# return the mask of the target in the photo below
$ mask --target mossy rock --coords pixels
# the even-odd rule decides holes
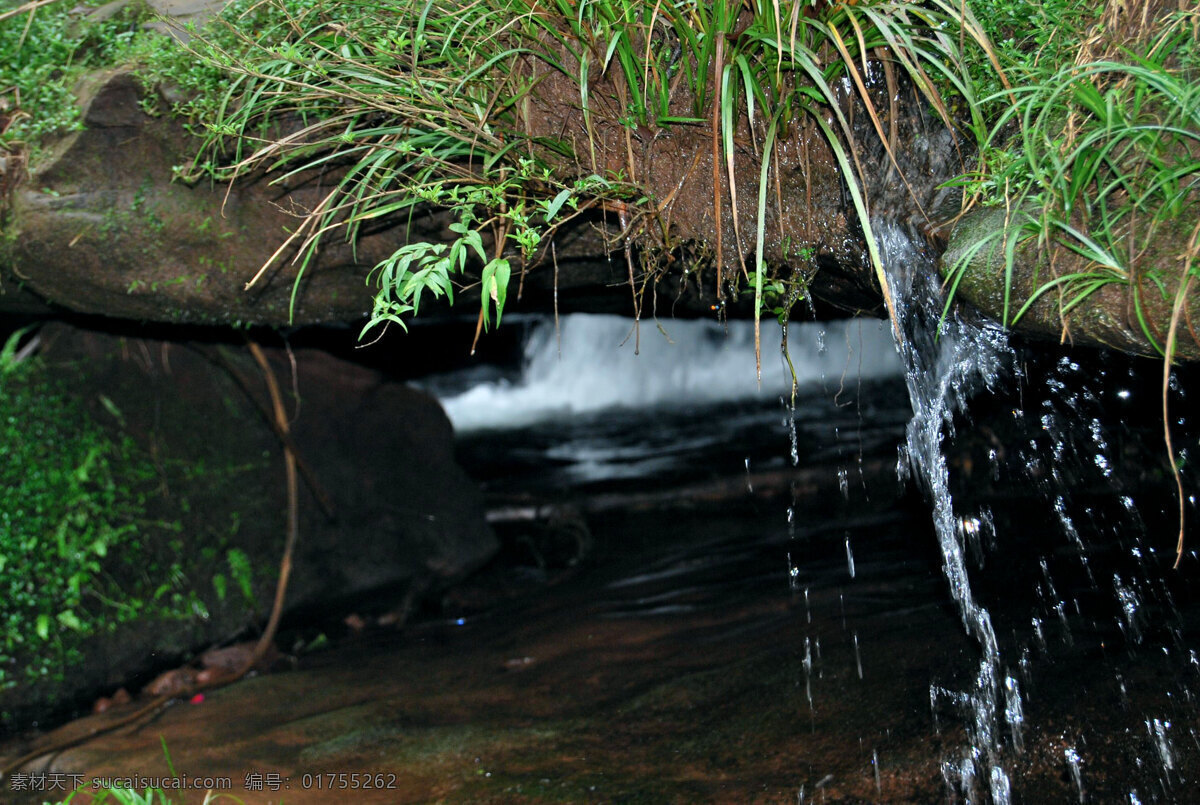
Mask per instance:
[[[79,590],[33,601],[13,648],[6,650],[0,687],[0,727],[16,728],[80,706],[245,632],[257,633],[271,606],[287,522],[282,446],[260,410],[267,405],[257,368],[244,349],[207,347],[100,333],[54,324],[43,327],[41,369],[5,391],[5,401],[25,408],[9,412],[15,426],[31,421],[4,456],[9,472],[42,480],[22,492],[23,508],[0,520],[0,561],[30,565],[30,596],[52,584],[64,591],[76,575]],[[295,351],[298,416],[291,425],[291,439],[332,503],[335,517],[329,517],[306,485],[299,490],[299,532],[286,609],[327,614],[343,602],[418,600],[483,565],[499,546],[485,520],[481,493],[454,460],[451,427],[435,399],[383,376],[320,352]],[[289,356],[281,350],[266,350],[280,379],[291,373]],[[222,364],[227,361],[263,399],[255,404]]]
[[[1015,323],[1012,319],[1039,287],[1059,276],[1094,270],[1083,257],[1060,245],[1040,251],[1032,240],[1017,245],[1010,275],[1007,279],[1004,230],[1020,214],[1000,208],[985,208],[969,214],[954,227],[940,265],[941,275],[952,284],[958,271],[963,271],[956,287],[956,298],[967,302],[991,318],[1002,321],[1025,334],[1048,339],[1104,347],[1147,356],[1159,356],[1170,327],[1174,297],[1174,282],[1165,283],[1162,290],[1146,277],[1138,286],[1120,280],[1103,285],[1063,317],[1060,312],[1061,297],[1053,290],[1042,294]],[[1178,230],[1159,233],[1163,248],[1145,258],[1156,273],[1166,277],[1179,277],[1177,262],[1188,234]],[[1200,360],[1200,346],[1186,322],[1200,320],[1200,287],[1189,293],[1174,352],[1182,360]],[[1138,319],[1139,308],[1145,325]]]

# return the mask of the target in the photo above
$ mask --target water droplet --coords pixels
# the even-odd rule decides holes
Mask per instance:
[[[1014,748],[1019,752],[1024,749],[1022,729],[1024,720],[1022,700],[1018,681],[1010,675],[1005,677],[1005,719],[1010,729]]]
[[[805,654],[802,662],[802,666],[805,672],[806,686],[806,697],[811,711],[815,711],[812,693],[811,684],[813,665],[812,649],[810,640],[806,635],[805,640]]]
[[[1082,778],[1082,759],[1073,747],[1068,746],[1064,750],[1064,757],[1066,761],[1071,778],[1075,785],[1080,803],[1084,802],[1084,792]]]

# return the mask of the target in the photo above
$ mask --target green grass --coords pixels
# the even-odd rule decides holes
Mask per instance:
[[[133,42],[143,36],[139,26],[149,16],[146,6],[135,2],[103,22],[88,22],[80,13],[70,14],[72,7],[90,9],[102,5],[102,0],[85,0],[80,3],[58,2],[27,11],[0,21],[0,91],[13,122],[0,136],[0,148],[12,150],[24,144],[35,147],[46,137],[76,130],[81,126],[80,113],[72,91],[76,81],[89,70],[124,61]],[[0,4],[0,14],[23,4],[10,1]]]
[[[986,132],[968,73],[967,50],[981,50],[970,63],[995,62],[970,8],[945,0],[834,5],[820,12],[803,0],[745,4],[731,0],[477,0],[360,0],[336,5],[269,0],[254,7],[261,21],[251,29],[235,9],[195,47],[198,60],[235,76],[218,102],[207,105],[209,140],[194,170],[224,179],[267,168],[283,183],[306,171],[338,167],[342,176],[275,255],[280,261],[295,253],[302,274],[323,239],[337,233],[353,240],[367,222],[433,208],[450,211],[453,242],[408,244],[371,272],[376,302],[370,326],[403,322],[427,296],[452,298],[455,286],[469,282],[467,267],[482,285],[481,328],[501,316],[514,266],[537,259],[557,228],[585,210],[613,202],[631,213],[647,249],[674,244],[645,242],[654,227],[642,226],[666,205],[638,180],[631,149],[625,169],[605,172],[597,163],[597,129],[634,128],[706,127],[712,132],[714,169],[732,178],[738,126],[747,124],[760,165],[755,265],[740,267],[763,311],[765,287],[794,281],[764,254],[763,235],[776,137],[807,116],[835,150],[874,261],[879,268],[857,149],[841,87],[846,80],[890,155],[897,145],[882,121],[868,63],[883,60],[889,80],[903,73],[949,125],[958,122],[943,95],[951,91],[973,137]],[[588,142],[581,145],[531,135],[530,98],[548,72],[573,81]],[[728,273],[719,225],[724,199],[713,197],[718,223],[715,264]],[[726,183],[735,228],[740,216],[735,183]]]
[[[1012,39],[1000,39],[1010,72],[1021,77],[1013,89],[994,93],[987,101],[995,113],[979,169],[967,184],[981,203],[1010,209],[1008,227],[990,236],[1005,254],[1003,324],[1015,325],[1042,296],[1055,297],[1064,322],[1099,289],[1110,284],[1126,285],[1133,297],[1134,312],[1148,342],[1161,352],[1167,351],[1165,327],[1146,318],[1147,294],[1178,316],[1197,268],[1197,184],[1200,180],[1200,55],[1196,43],[1200,12],[1194,9],[1151,20],[1146,31],[1126,31],[1091,5],[1065,0],[1051,7],[1059,12],[1051,27],[1057,39],[1041,34],[1021,45]],[[1014,262],[1025,245],[1052,257],[1057,249],[1076,256],[1071,269],[1060,272],[1052,260],[1031,294],[1022,300],[1012,298]],[[956,287],[968,265],[966,260],[951,268],[951,288]],[[1009,22],[1002,14],[992,35],[1002,37]],[[974,251],[993,245],[982,241]]]

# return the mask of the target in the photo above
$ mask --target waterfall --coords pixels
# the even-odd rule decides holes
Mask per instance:
[[[517,427],[540,421],[607,409],[706,404],[756,399],[773,400],[791,389],[790,373],[774,345],[780,344],[781,330],[774,320],[763,322],[763,378],[760,386],[755,374],[753,323],[744,321],[686,320],[641,321],[638,335],[632,319],[615,316],[575,314],[535,325],[525,343],[523,367],[517,379],[491,379],[458,391],[435,391],[457,430]],[[886,323],[873,320],[791,323],[789,350],[800,386],[815,386],[823,382],[838,384],[899,375],[901,371]],[[441,388],[452,389],[455,385],[443,383]]]
[[[957,782],[969,802],[982,772],[993,802],[1005,804],[1010,801],[1010,779],[1000,759],[999,706],[1002,660],[989,612],[975,600],[967,573],[967,530],[958,527],[949,490],[949,475],[942,441],[952,436],[954,414],[963,409],[971,394],[990,387],[1012,370],[1013,358],[1005,333],[995,326],[977,326],[952,316],[941,322],[941,298],[933,262],[899,227],[882,222],[876,230],[899,326],[898,347],[913,408],[900,464],[902,474],[915,469],[931,500],[944,571],[965,628],[982,652],[972,690],[961,692],[931,689],[931,700],[947,699],[967,710],[969,746],[959,764],[947,763],[942,770],[949,783]],[[1005,714],[1021,712],[1019,693],[1006,705]]]

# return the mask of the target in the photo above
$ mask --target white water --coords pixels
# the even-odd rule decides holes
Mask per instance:
[[[902,337],[898,343],[914,413],[910,422],[900,468],[903,474],[915,469],[925,487],[934,509],[933,516],[946,576],[965,629],[981,649],[974,683],[968,691],[931,690],[931,701],[946,700],[964,711],[969,742],[960,759],[944,763],[943,774],[949,784],[958,786],[968,802],[975,801],[979,786],[985,787],[994,803],[1005,805],[1011,800],[1011,783],[1001,758],[1000,714],[1001,658],[989,611],[976,601],[968,576],[966,531],[955,514],[949,490],[949,473],[942,445],[945,438],[953,435],[953,414],[963,409],[970,396],[984,387],[990,388],[1012,368],[1013,356],[1004,333],[994,327],[978,327],[952,317],[939,325],[941,306],[933,264],[898,227],[879,225],[881,250]],[[1017,732],[1021,725],[1008,716],[1021,711],[1020,693],[1012,686],[1003,712],[1011,730]]]
[[[557,332],[552,321],[535,327],[524,348],[524,366],[518,381],[495,380],[478,384],[463,393],[443,396],[442,402],[457,431],[514,427],[606,409],[705,404],[756,399],[772,400],[789,391],[791,378],[780,353],[781,329],[774,320],[762,322],[762,383],[755,378],[753,322],[737,321],[670,320],[641,322],[639,339],[630,318],[578,314],[562,317]],[[860,379],[899,376],[902,371],[886,324],[873,319],[822,323],[792,323],[789,327],[789,350],[800,386],[852,387]]]

